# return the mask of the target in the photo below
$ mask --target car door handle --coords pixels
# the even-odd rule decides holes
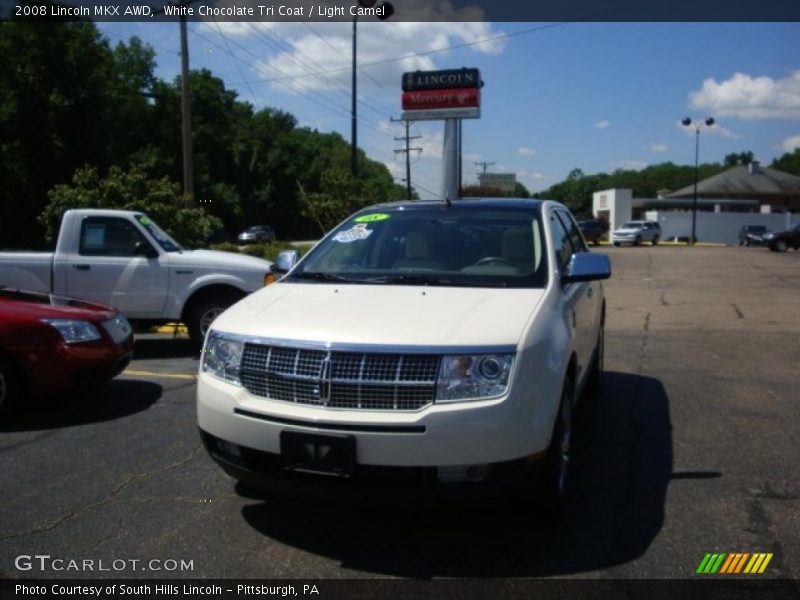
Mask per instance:
[[[86,271],[90,270],[91,266],[88,264],[72,264],[73,268],[78,269],[76,270]]]

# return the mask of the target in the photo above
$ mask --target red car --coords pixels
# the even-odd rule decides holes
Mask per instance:
[[[21,291],[0,289],[0,411],[11,409],[24,395],[36,397],[52,394],[85,385],[101,384],[119,374],[128,364],[131,358],[133,345],[132,330],[126,318],[114,309],[106,306],[74,299]]]

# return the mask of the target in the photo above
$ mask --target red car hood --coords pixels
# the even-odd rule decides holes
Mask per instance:
[[[117,311],[109,306],[59,296],[12,290],[0,290],[0,318],[4,317],[19,319],[65,318],[78,319],[94,322],[106,321],[115,315]]]

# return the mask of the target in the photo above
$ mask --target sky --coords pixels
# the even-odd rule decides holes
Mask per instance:
[[[393,151],[402,147],[403,125],[391,121],[400,117],[401,76],[404,71],[469,67],[480,68],[484,82],[481,119],[463,121],[464,183],[476,182],[480,162],[491,162],[490,172],[514,173],[530,191],[539,191],[563,180],[574,167],[589,173],[641,168],[658,163],[694,164],[694,130],[679,125],[684,116],[699,121],[712,116],[717,125],[700,130],[700,162],[721,162],[727,153],[750,151],[764,164],[800,146],[800,23],[432,23],[372,22],[365,19],[358,24],[358,140],[369,157],[385,163],[398,179],[405,176],[404,158]],[[351,23],[240,23],[189,22],[190,68],[208,68],[255,108],[274,107],[293,113],[301,126],[350,137]],[[180,71],[179,30],[177,23],[97,23],[113,44],[136,34],[157,51],[157,76],[171,81]],[[437,196],[441,187],[443,122],[415,122],[411,127],[412,145],[423,149],[412,154],[412,182],[423,199]]]

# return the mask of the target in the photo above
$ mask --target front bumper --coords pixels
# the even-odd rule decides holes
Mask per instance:
[[[280,438],[282,430],[320,434],[342,434],[355,436],[356,445],[356,464],[361,466],[402,467],[443,467],[507,462],[543,452],[549,444],[553,421],[558,402],[546,402],[544,390],[539,400],[512,393],[499,399],[449,404],[433,405],[418,411],[364,411],[324,408],[271,400],[250,395],[245,389],[201,373],[198,379],[197,398],[198,424],[201,430],[217,438],[257,451],[279,456],[281,451]]]
[[[241,482],[269,493],[328,501],[359,499],[392,499],[401,502],[410,498],[425,497],[464,498],[467,491],[470,498],[503,497],[509,493],[534,492],[539,470],[542,466],[541,455],[489,465],[484,477],[477,481],[442,482],[437,467],[387,467],[359,465],[351,477],[345,478],[286,471],[279,455],[242,446],[236,446],[236,454],[231,454],[231,445],[200,429],[200,436],[211,458],[229,475]]]
[[[55,346],[38,347],[36,352],[27,355],[25,364],[27,391],[33,396],[43,396],[79,387],[99,385],[115,377],[127,367],[132,357],[133,347],[133,336],[118,344],[108,341],[91,342],[80,344],[59,344]]]

